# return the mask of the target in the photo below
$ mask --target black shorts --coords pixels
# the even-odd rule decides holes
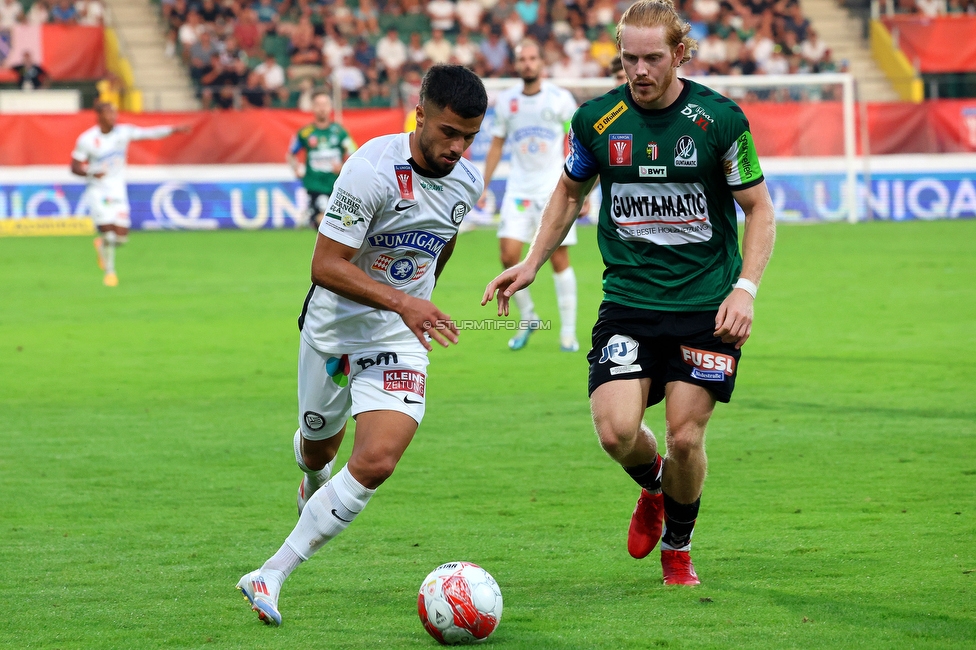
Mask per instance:
[[[605,382],[622,379],[652,378],[647,407],[664,400],[666,383],[680,381],[701,386],[709,390],[718,402],[728,403],[733,392],[741,351],[713,335],[717,310],[698,312],[674,312],[640,309],[603,301],[592,335],[592,348],[587,357],[589,364],[589,394]]]
[[[308,191],[308,205],[306,214],[311,224],[318,221],[317,216],[322,215],[326,212],[330,198],[329,194],[311,191]]]

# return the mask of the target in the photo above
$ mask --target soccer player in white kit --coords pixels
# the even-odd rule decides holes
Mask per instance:
[[[497,96],[491,146],[486,158],[485,181],[487,187],[500,160],[506,139],[511,145],[511,166],[501,207],[498,233],[501,261],[506,270],[521,261],[524,244],[530,244],[538,228],[543,208],[562,173],[568,125],[578,106],[571,93],[542,79],[543,64],[538,43],[526,38],[516,49],[515,68],[523,83],[504,90]],[[577,243],[575,223],[558,249],[551,257],[560,321],[560,349],[571,353],[579,349],[576,333],[577,292],[575,274],[569,259],[568,246]],[[510,349],[519,350],[525,346],[531,333],[538,327],[538,317],[527,287],[513,295],[523,326],[509,342]]]
[[[294,437],[295,458],[304,475],[298,490],[299,521],[278,551],[261,568],[244,575],[237,585],[261,620],[270,625],[282,624],[277,601],[282,584],[292,571],[348,526],[363,509],[378,486],[390,476],[415,433],[425,411],[428,357],[432,340],[445,347],[458,341],[456,326],[429,300],[437,278],[454,249],[459,224],[483,192],[484,181],[476,168],[461,157],[480,129],[488,98],[479,77],[461,66],[439,65],[429,69],[422,84],[415,132],[373,138],[352,155],[342,168],[320,227],[312,261],[312,283],[299,319],[300,337],[298,385],[299,428]],[[356,419],[355,441],[348,463],[332,477],[333,465],[350,415]]]
[[[95,106],[98,124],[83,132],[78,138],[72,155],[71,170],[74,174],[85,177],[87,181],[85,197],[90,213],[99,233],[94,242],[98,257],[99,265],[104,271],[103,281],[106,286],[117,287],[118,279],[115,270],[115,249],[126,242],[130,223],[127,190],[124,174],[129,143],[134,140],[161,139],[176,133],[185,133],[191,129],[187,126],[171,126],[141,127],[129,124],[116,124],[117,114],[115,106],[108,102],[98,102]]]

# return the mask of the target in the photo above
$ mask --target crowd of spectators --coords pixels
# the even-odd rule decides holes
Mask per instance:
[[[348,106],[412,106],[424,71],[430,64],[451,62],[466,65],[483,77],[513,76],[513,47],[527,36],[540,42],[550,78],[604,77],[616,52],[613,29],[629,0],[426,0],[161,0],[162,17],[168,33],[167,53],[185,61],[205,107],[218,108],[280,106],[308,108],[313,87],[337,86]],[[842,70],[795,0],[676,0],[676,5],[689,22],[701,49],[682,71],[686,75],[729,74],[780,74]]]
[[[946,15],[976,15],[976,0],[879,0],[879,7],[880,13],[884,14],[890,11],[900,14],[913,14],[928,17],[936,17]]]
[[[104,21],[105,9],[101,0],[34,0],[26,11],[21,0],[0,0],[0,30],[9,29],[19,23],[38,25],[49,23],[71,25],[101,26]]]

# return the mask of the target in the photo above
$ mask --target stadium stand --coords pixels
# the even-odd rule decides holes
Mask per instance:
[[[251,2],[204,0],[160,0],[159,11],[167,32],[168,54],[185,62],[205,107],[240,108],[248,105],[302,107],[307,103],[311,86],[340,86],[344,104],[350,107],[395,107],[408,102],[415,90],[412,81],[432,63],[450,61],[468,65],[483,77],[511,76],[511,48],[526,35],[543,44],[551,77],[604,77],[615,52],[612,29],[628,2],[605,0],[569,0],[544,4],[534,0],[336,0],[328,3],[309,0],[257,0]],[[685,74],[760,74],[844,71],[847,66],[816,33],[796,0],[678,0],[678,5],[693,26],[693,33],[702,43],[702,53],[688,65]],[[285,72],[285,83],[280,82],[281,73],[271,59]],[[247,96],[239,91],[247,84]]]
[[[550,76],[564,78],[604,77],[614,53],[613,28],[628,0],[404,0],[0,0],[0,58],[11,51],[11,34],[25,25],[64,29],[44,42],[65,42],[73,26],[105,26],[106,71],[63,64],[73,47],[65,46],[45,61],[39,83],[58,87],[65,79],[84,89],[86,106],[96,96],[117,100],[128,110],[238,109],[252,107],[308,108],[313,88],[336,86],[346,108],[410,106],[418,79],[431,63],[449,61],[468,65],[484,78],[512,76],[512,46],[527,35],[541,42]],[[748,75],[851,71],[858,81],[858,98],[869,101],[976,96],[976,57],[971,36],[976,26],[976,0],[682,0],[675,0],[701,45],[697,56],[682,70],[685,75]],[[24,85],[18,72],[0,71],[0,86]],[[774,92],[736,99],[764,99],[783,96]],[[20,65],[20,59],[12,56],[6,67]]]

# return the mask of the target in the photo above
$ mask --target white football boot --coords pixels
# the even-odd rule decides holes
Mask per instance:
[[[281,626],[282,618],[277,607],[280,588],[280,581],[272,580],[266,580],[259,569],[242,577],[237,584],[237,588],[249,602],[253,611],[257,612],[260,620],[268,625]]]

